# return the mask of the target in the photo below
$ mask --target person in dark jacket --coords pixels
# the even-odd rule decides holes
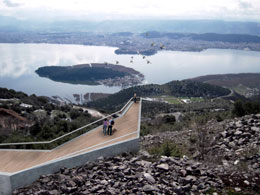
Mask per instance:
[[[137,101],[136,93],[134,93],[133,100],[135,104]]]
[[[112,131],[114,123],[114,121],[112,117],[109,121],[108,130],[108,135],[112,136]]]

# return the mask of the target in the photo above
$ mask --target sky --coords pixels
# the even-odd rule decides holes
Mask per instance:
[[[13,16],[20,19],[25,19],[60,20],[73,19],[96,20],[100,21],[104,20],[123,19],[210,19],[244,21],[260,21],[260,0],[126,0],[48,0],[0,0],[0,15],[9,16]]]

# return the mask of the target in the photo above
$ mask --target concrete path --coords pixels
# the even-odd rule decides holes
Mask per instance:
[[[118,130],[111,136],[104,136],[102,132],[102,127],[99,127],[59,147],[51,151],[29,151],[21,150],[23,151],[13,150],[0,150],[0,172],[12,173],[16,172],[36,166],[54,160],[65,157],[83,153],[89,151],[109,145],[115,143],[137,137],[138,135],[138,123],[139,117],[140,103],[135,103],[137,104],[132,104],[128,111],[121,117],[116,119],[115,122],[114,128]]]

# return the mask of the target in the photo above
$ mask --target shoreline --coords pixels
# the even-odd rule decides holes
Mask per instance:
[[[117,65],[105,63],[91,63],[87,64],[79,64],[71,66],[44,66],[39,68],[35,71],[38,76],[42,77],[47,78],[56,82],[68,83],[72,84],[93,85],[102,85],[110,87],[114,87],[118,86],[123,88],[140,84],[144,81],[144,75],[132,68],[126,67],[121,65]],[[88,76],[92,77],[87,81]],[[118,76],[112,76],[116,74]],[[95,76],[90,74],[95,74]]]

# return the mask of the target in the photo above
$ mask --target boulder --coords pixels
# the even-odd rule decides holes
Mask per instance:
[[[169,170],[169,165],[166,163],[161,164],[157,165],[157,169],[158,168],[162,170],[167,171]]]
[[[160,190],[155,186],[149,185],[145,185],[143,188],[144,193],[145,192],[149,192],[158,191]]]
[[[144,173],[144,178],[150,183],[154,184],[155,183],[155,179],[148,173]]]

